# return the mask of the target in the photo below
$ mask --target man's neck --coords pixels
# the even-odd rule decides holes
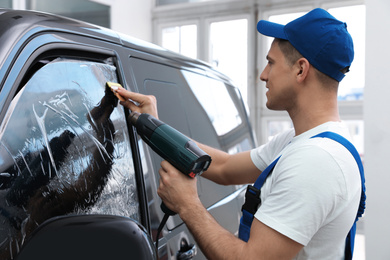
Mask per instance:
[[[300,111],[288,112],[293,123],[296,135],[301,134],[311,129],[327,122],[333,121],[336,122],[340,121],[337,104],[336,106],[322,106],[318,105],[308,109],[302,110]]]

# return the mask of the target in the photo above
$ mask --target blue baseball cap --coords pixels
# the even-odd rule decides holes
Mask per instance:
[[[317,69],[339,82],[346,76],[341,71],[350,67],[354,57],[353,39],[348,32],[346,23],[342,22],[338,20],[323,9],[317,8],[285,25],[278,24],[263,20],[260,20],[257,25],[257,29],[261,34],[272,37],[287,40]]]

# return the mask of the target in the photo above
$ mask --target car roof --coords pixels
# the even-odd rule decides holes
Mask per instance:
[[[167,59],[182,66],[195,68],[199,73],[199,70],[211,77],[216,77],[227,82],[231,82],[231,79],[217,70],[207,63],[196,59],[192,59],[177,53],[170,51],[159,46],[115,31],[110,29],[89,23],[58,15],[42,12],[28,10],[0,9],[0,69],[11,52],[16,48],[20,48],[24,44],[31,38],[43,33],[54,33],[59,32],[73,34],[108,42],[120,45]]]
[[[190,64],[195,67],[206,67],[211,70],[222,78],[229,80],[226,76],[213,69],[209,64],[199,60],[189,58],[163,48],[157,45],[123,34],[117,32],[110,29],[89,23],[73,19],[58,15],[42,12],[26,10],[0,9],[0,67],[11,50],[18,44],[22,44],[20,40],[24,38],[27,39],[34,35],[46,32],[62,32],[76,34],[117,44],[148,53],[180,62]]]

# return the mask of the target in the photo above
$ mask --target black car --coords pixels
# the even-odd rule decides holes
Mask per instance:
[[[204,259],[189,231],[178,216],[170,217],[159,238],[159,249],[155,250],[156,233],[163,216],[160,206],[161,201],[157,195],[159,165],[162,159],[143,143],[127,119],[129,112],[119,105],[116,97],[105,86],[105,82],[118,82],[128,90],[157,96],[160,119],[195,140],[232,153],[250,149],[256,145],[243,101],[238,90],[228,78],[205,63],[178,55],[154,45],[90,24],[45,13],[0,9],[0,255],[1,259],[155,259],[158,251],[159,259]],[[200,177],[198,183],[199,195],[204,205],[221,225],[233,233],[237,233],[244,186],[221,186]]]

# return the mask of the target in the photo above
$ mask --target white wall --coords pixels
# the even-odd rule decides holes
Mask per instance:
[[[366,79],[364,99],[365,141],[365,167],[367,194],[367,209],[365,217],[366,251],[366,259],[390,259],[390,168],[387,163],[390,159],[390,81],[389,77],[390,65],[390,53],[389,49],[390,35],[390,21],[389,17],[390,7],[390,0],[366,0],[367,21],[366,42]]]
[[[111,28],[116,31],[132,36],[136,38],[150,42],[152,41],[152,9],[154,2],[153,0],[93,0],[93,1],[111,6]]]

